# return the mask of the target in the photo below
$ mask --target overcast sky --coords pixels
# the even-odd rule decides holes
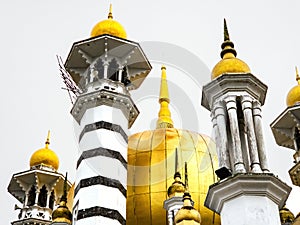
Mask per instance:
[[[287,171],[293,166],[293,151],[276,145],[269,124],[286,108],[285,99],[288,91],[296,84],[294,67],[300,64],[300,16],[300,2],[296,0],[283,1],[275,0],[264,0],[240,1],[236,0],[182,1],[142,1],[138,0],[122,1],[91,0],[87,1],[71,0],[46,0],[42,1],[32,0],[13,0],[2,2],[0,10],[1,44],[1,83],[0,96],[2,104],[0,114],[0,149],[2,153],[0,189],[1,213],[3,225],[17,219],[17,212],[13,210],[16,200],[8,194],[7,187],[13,174],[28,169],[30,156],[36,150],[44,146],[47,130],[51,129],[51,141],[50,148],[56,152],[61,161],[59,172],[64,173],[68,170],[70,179],[74,182],[78,150],[73,130],[73,120],[69,112],[72,106],[66,92],[60,88],[63,86],[55,56],[59,54],[65,60],[73,42],[88,38],[92,27],[99,21],[107,18],[109,4],[113,3],[113,17],[124,25],[130,40],[140,42],[153,65],[153,70],[139,90],[133,92],[133,96],[141,112],[130,133],[153,129],[158,110],[157,98],[155,97],[159,92],[160,67],[162,63],[167,65],[167,74],[170,85],[171,107],[176,127],[193,130],[211,136],[211,126],[209,112],[201,106],[201,86],[209,82],[210,78],[209,72],[218,61],[223,35],[223,18],[226,17],[231,39],[234,43],[239,58],[247,62],[253,74],[263,81],[269,88],[263,111],[264,130],[271,170],[285,182],[291,184]],[[293,187],[293,191],[287,205],[295,214],[299,212],[299,187]],[[179,96],[185,96],[184,101]]]

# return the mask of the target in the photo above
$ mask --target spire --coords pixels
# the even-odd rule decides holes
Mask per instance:
[[[224,41],[230,41],[230,39],[227,26],[226,20],[224,17]]]
[[[296,80],[300,86],[300,78],[297,66],[295,67],[296,73]]]
[[[181,222],[186,220],[191,221],[191,220],[195,222],[193,223],[188,223],[191,224],[201,224],[201,218],[200,214],[193,206],[193,205],[190,193],[189,192],[188,181],[187,162],[185,162],[185,192],[183,196],[183,206],[177,213],[175,217],[175,224],[179,225],[180,224],[186,224]]]
[[[169,109],[169,102],[170,102],[168,90],[168,86],[166,76],[166,67],[162,65],[161,70],[162,71],[161,78],[160,97],[159,96],[160,110],[158,116],[159,117],[157,123],[157,128],[173,128],[173,122],[171,118],[171,113]]]
[[[179,171],[178,170],[178,151],[176,147],[175,156],[175,166],[174,181],[170,187],[168,189],[168,197],[170,198],[174,196],[182,196],[185,190],[185,186],[183,182],[181,180],[181,175]]]
[[[185,192],[189,192],[188,181],[188,177],[187,166],[187,162],[185,162]]]
[[[47,138],[45,144],[45,148],[48,148],[50,144],[50,130],[48,130]]]
[[[63,194],[61,198],[61,203],[63,200],[66,204],[67,202],[67,172],[65,177],[63,189]]]
[[[112,10],[112,4],[110,4],[109,12],[108,17],[108,19],[113,19]]]
[[[225,17],[224,20],[224,41],[221,46],[222,49],[221,54],[221,58],[229,58],[236,57],[237,54],[235,48],[234,50],[234,46],[233,42],[230,41],[230,38],[226,21]]]

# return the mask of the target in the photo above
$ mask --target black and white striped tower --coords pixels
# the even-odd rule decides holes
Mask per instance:
[[[110,9],[108,19],[100,22],[94,27],[91,38],[74,43],[65,64],[65,68],[71,77],[73,82],[78,86],[79,93],[71,111],[76,123],[77,136],[80,149],[80,154],[77,164],[73,213],[73,224],[79,225],[96,224],[103,224],[107,225],[114,224],[126,225],[126,193],[127,171],[127,131],[138,116],[139,112],[130,96],[129,90],[137,89],[151,70],[151,66],[138,43],[126,39],[126,33],[123,27],[117,21],[113,20]]]

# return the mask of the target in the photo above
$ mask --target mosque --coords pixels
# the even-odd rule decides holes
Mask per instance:
[[[294,216],[284,205],[292,189],[270,171],[265,151],[261,112],[266,96],[267,86],[256,77],[245,62],[237,58],[237,53],[229,36],[226,22],[224,19],[224,41],[221,46],[221,59],[211,71],[211,81],[203,86],[201,103],[203,107],[210,111],[215,140],[192,131],[176,128],[171,115],[166,66],[161,65],[161,82],[158,100],[160,108],[155,129],[129,135],[128,130],[140,113],[130,95],[130,91],[140,88],[150,72],[152,67],[139,43],[127,39],[126,31],[120,23],[113,19],[111,7],[107,19],[96,24],[91,32],[91,37],[74,43],[61,70],[66,87],[74,98],[71,114],[76,122],[77,138],[81,153],[77,162],[75,183],[68,181],[67,176],[59,173],[59,160],[55,152],[50,149],[50,131],[48,135],[44,147],[34,152],[31,157],[29,169],[13,174],[7,190],[22,206],[17,208],[20,215],[10,224],[15,225],[70,225],[106,224],[113,225],[155,225],[229,225],[252,224],[259,225],[300,224],[300,215]],[[287,108],[274,121],[271,126],[277,144],[295,150],[295,165],[289,172],[293,184],[300,187],[300,112],[300,75],[296,72],[297,85],[290,90],[287,97]]]

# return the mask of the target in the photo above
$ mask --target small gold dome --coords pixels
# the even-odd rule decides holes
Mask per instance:
[[[61,201],[59,207],[57,209],[53,211],[52,216],[52,221],[55,222],[65,222],[71,224],[72,218],[72,214],[66,205],[66,203],[65,201]]]
[[[288,93],[286,100],[286,103],[288,107],[293,106],[300,103],[300,78],[299,76],[297,66],[296,69],[296,81],[299,83],[291,89]]]
[[[293,222],[295,219],[294,215],[289,209],[284,206],[280,211],[280,219],[282,224],[290,222]]]
[[[55,152],[48,148],[50,141],[49,143],[50,132],[48,132],[48,136],[45,144],[45,148],[40,149],[34,152],[31,157],[30,160],[30,167],[36,166],[39,165],[43,165],[54,168],[56,170],[58,169],[59,165],[59,161],[58,157]]]
[[[175,216],[175,223],[177,224],[185,220],[191,220],[195,222],[200,224],[201,222],[201,217],[199,212],[192,206],[191,201],[191,196],[190,194],[186,192],[183,197],[184,204],[182,208],[179,210]]]
[[[106,34],[114,36],[125,39],[128,37],[124,28],[120,23],[115,20],[113,20],[112,11],[112,7],[110,4],[110,9],[108,17],[108,19],[102,21],[96,24],[93,28],[91,32],[91,37],[94,37]]]
[[[211,79],[213,79],[223,74],[228,73],[250,73],[250,69],[248,65],[243,61],[237,58],[236,57],[237,54],[235,49],[234,48],[234,44],[230,40],[226,23],[226,21],[224,18],[224,41],[221,46],[222,48],[221,57],[222,59],[215,66],[212,71],[211,75]]]
[[[170,198],[174,196],[183,196],[183,195],[185,191],[185,186],[183,182],[181,180],[181,176],[179,172],[176,172],[174,176],[174,180],[175,180],[172,184],[168,189],[168,197]]]

